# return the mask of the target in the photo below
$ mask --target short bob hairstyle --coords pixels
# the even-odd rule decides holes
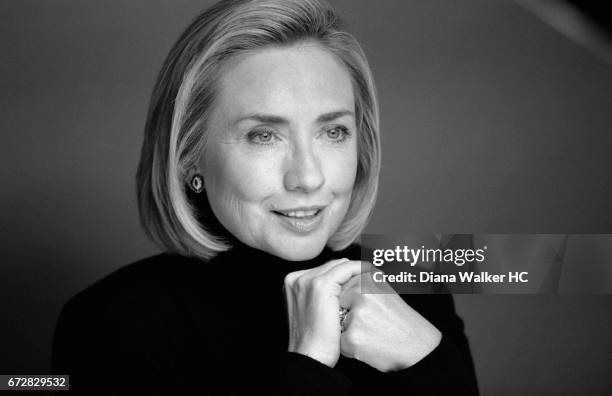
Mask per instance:
[[[373,77],[364,53],[356,39],[346,31],[338,15],[328,4],[318,0],[224,0],[217,3],[196,18],[177,41],[164,63],[153,91],[146,123],[144,141],[137,173],[137,190],[140,218],[147,235],[159,245],[174,253],[206,259],[231,248],[231,239],[224,235],[206,200],[199,197],[215,193],[193,194],[188,187],[188,177],[199,161],[206,143],[207,121],[214,105],[219,77],[228,61],[238,55],[270,46],[286,46],[305,41],[312,41],[341,61],[351,78],[355,99],[355,110],[358,133],[358,163],[356,179],[347,213],[338,229],[326,244],[333,250],[344,249],[356,240],[368,221],[375,204],[380,166],[379,113]]]

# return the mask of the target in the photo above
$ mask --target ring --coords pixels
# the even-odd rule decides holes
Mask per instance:
[[[349,312],[349,309],[344,307],[340,306],[339,313],[340,323],[341,333],[343,333],[346,329],[345,321],[347,316]]]

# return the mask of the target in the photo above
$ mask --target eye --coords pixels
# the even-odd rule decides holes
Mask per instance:
[[[247,138],[250,142],[256,144],[265,145],[272,144],[276,137],[273,131],[265,129],[255,130],[248,133]]]
[[[350,134],[347,128],[343,126],[335,126],[337,127],[330,128],[326,130],[326,135],[329,140],[335,143],[339,143],[345,141],[348,137]]]

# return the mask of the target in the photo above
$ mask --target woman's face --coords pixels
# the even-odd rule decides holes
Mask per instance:
[[[336,58],[314,43],[303,43],[287,47],[272,47],[252,52],[233,61],[220,79],[217,102],[210,118],[206,148],[200,163],[211,208],[222,225],[243,243],[288,260],[307,260],[319,254],[345,217],[350,201],[357,170],[357,135],[354,112],[355,106],[351,81],[347,72]]]

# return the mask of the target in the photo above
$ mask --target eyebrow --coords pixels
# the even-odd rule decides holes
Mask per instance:
[[[233,123],[235,124],[247,120],[252,120],[257,121],[262,123],[273,124],[290,124],[289,120],[280,116],[264,114],[251,114],[239,118]],[[354,112],[347,110],[340,110],[323,114],[318,117],[316,121],[318,123],[323,123],[330,122],[342,117],[347,116],[354,116]]]

